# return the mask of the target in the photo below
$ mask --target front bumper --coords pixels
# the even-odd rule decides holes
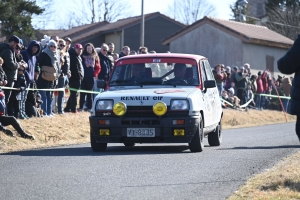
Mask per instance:
[[[173,117],[163,118],[156,117],[154,118],[151,117],[143,118],[130,117],[132,118],[113,117],[109,117],[89,116],[90,126],[90,133],[94,140],[98,143],[189,143],[193,137],[199,125],[199,117],[197,116]],[[155,128],[155,137],[127,137],[127,128]],[[184,129],[186,135],[182,136],[174,136],[174,129]],[[100,129],[110,129],[110,136],[100,136]],[[185,123],[182,125],[173,125],[171,120],[184,120]],[[109,120],[111,124],[107,125],[100,125],[97,120]]]

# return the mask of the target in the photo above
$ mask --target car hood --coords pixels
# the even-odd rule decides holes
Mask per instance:
[[[126,105],[137,106],[144,106],[151,105],[151,106],[156,102],[161,101],[167,104],[168,105],[170,105],[170,100],[173,99],[186,99],[193,93],[197,90],[199,90],[200,89],[194,87],[188,88],[182,88],[178,87],[176,88],[154,88],[144,89],[146,88],[140,89],[121,90],[107,91],[103,92],[97,96],[96,101],[100,98],[101,99],[113,99],[115,104],[116,103],[120,101],[126,103]]]

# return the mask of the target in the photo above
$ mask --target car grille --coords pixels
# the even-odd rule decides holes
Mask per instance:
[[[151,106],[129,106],[128,105],[127,110],[126,114],[122,117],[158,117],[158,116],[154,114],[153,109],[152,111],[153,107]],[[190,111],[171,111],[168,105],[166,114],[162,116],[162,118],[165,117],[182,116],[188,116],[189,112]],[[97,112],[97,116],[103,116],[103,113],[101,112]],[[112,113],[110,116],[116,116],[113,112]]]

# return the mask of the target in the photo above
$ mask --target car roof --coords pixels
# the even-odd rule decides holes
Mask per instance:
[[[155,57],[164,58],[185,58],[197,60],[204,59],[206,59],[206,57],[199,55],[192,54],[174,53],[158,53],[154,54],[152,53],[148,53],[148,54],[130,55],[119,58],[118,61],[121,60],[129,59],[142,58],[151,58]]]

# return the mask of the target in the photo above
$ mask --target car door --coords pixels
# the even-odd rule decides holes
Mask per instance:
[[[210,95],[211,91],[210,92],[208,91],[209,89],[204,92],[205,91],[204,84],[205,81],[208,80],[208,79],[205,66],[204,61],[200,61],[201,76],[202,80],[202,87],[203,85],[202,93],[204,100],[204,108],[203,112],[204,116],[204,126],[207,127],[213,124],[212,121],[212,117],[213,113],[211,103],[211,99]]]
[[[216,86],[213,88],[207,88],[207,90],[205,94],[206,99],[208,103],[208,107],[209,117],[210,120],[207,125],[212,125],[218,123],[218,119],[217,104],[219,96],[219,94]],[[208,60],[203,60],[202,62],[204,69],[206,77],[206,80],[215,80],[209,63]]]

